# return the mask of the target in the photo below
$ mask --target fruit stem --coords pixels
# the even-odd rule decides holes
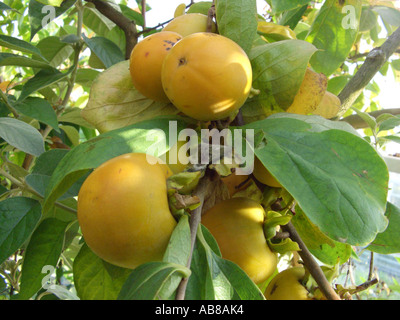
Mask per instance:
[[[300,248],[299,254],[303,261],[306,268],[317,283],[321,291],[325,296],[329,300],[341,300],[339,296],[332,287],[326,278],[321,268],[315,260],[310,252],[300,237],[295,228],[293,224],[290,222],[287,224],[282,226],[282,229],[290,234],[290,238],[298,244]]]
[[[196,209],[192,211],[189,222],[191,234],[191,249],[189,258],[186,267],[190,269],[194,247],[196,240],[197,235],[197,231],[200,225],[203,205],[207,189],[209,182],[209,178],[206,172],[202,178],[200,179],[198,184],[194,192],[194,196],[198,197],[200,201],[200,205]],[[184,300],[185,296],[186,289],[189,277],[182,279],[177,289],[176,293],[175,300]]]

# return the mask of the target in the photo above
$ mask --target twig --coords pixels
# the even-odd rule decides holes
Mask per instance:
[[[321,291],[327,299],[332,300],[340,300],[340,298],[334,290],[331,285],[326,278],[321,268],[315,260],[302,240],[291,222],[287,224],[282,226],[282,229],[290,234],[290,238],[294,241],[297,242],[300,248],[299,254],[303,261],[306,268],[317,283]]]
[[[400,45],[400,28],[398,28],[382,45],[381,47],[375,48],[368,54],[364,62],[360,68],[343,89],[338,96],[341,102],[341,109],[337,117],[342,116],[347,111],[376,74],[392,54],[397,50]]]
[[[143,25],[143,29],[147,28],[146,27],[146,0],[142,0],[141,3],[142,9]]]
[[[135,22],[130,20],[126,17],[120,12],[118,11],[111,5],[107,2],[99,0],[86,0],[86,1],[94,4],[96,9],[101,13],[108,18],[123,30],[125,34],[126,41],[125,58],[128,59],[133,48],[137,43],[138,36]]]
[[[203,178],[201,178],[198,184],[194,193],[200,200],[200,204],[191,214],[189,223],[190,227],[191,235],[191,250],[187,265],[188,268],[190,268],[194,246],[196,241],[197,231],[201,221],[201,217],[203,205],[207,188],[208,182],[209,184],[209,179],[206,172]],[[175,300],[184,300],[185,296],[186,289],[189,278],[183,278],[180,283],[177,289]]]

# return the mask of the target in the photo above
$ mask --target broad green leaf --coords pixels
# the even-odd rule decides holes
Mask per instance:
[[[87,245],[83,244],[78,254],[74,260],[73,269],[74,282],[78,297],[82,300],[114,300],[116,299],[123,284],[126,280],[132,270],[119,267],[106,262],[93,253]]]
[[[321,8],[312,25],[306,40],[313,44],[319,51],[314,54],[310,61],[312,68],[317,72],[321,72],[328,76],[332,74],[346,59],[356,39],[358,32],[361,13],[361,0],[345,0],[341,5],[339,1],[333,0],[326,0]]]
[[[83,118],[95,127],[101,132],[104,132],[120,128],[154,118],[155,116],[172,115],[177,114],[179,110],[169,103],[156,102],[145,97],[134,88],[129,71],[129,61],[124,61],[114,65],[108,69],[99,74],[97,78],[93,80],[88,103],[82,111]]]
[[[328,80],[328,84],[327,91],[328,91],[336,95],[338,95],[348,82],[350,80],[351,76],[345,75],[338,75],[340,76],[335,76],[331,78]]]
[[[252,48],[249,55],[253,70],[253,88],[260,90],[259,94],[248,100],[247,105],[245,104],[243,108],[243,115],[253,117],[255,112],[262,119],[273,113],[286,110],[291,105],[296,94],[299,89],[305,74],[309,60],[316,50],[314,46],[307,42],[302,40],[283,40],[273,43],[260,45]]]
[[[376,120],[375,118],[370,115],[366,112],[361,111],[354,107],[350,108],[357,113],[356,114],[360,117],[360,118],[366,122],[370,129],[375,130],[377,125]]]
[[[65,110],[65,111],[60,117],[59,115],[58,121],[61,123],[70,123],[83,127],[94,129],[94,126],[93,126],[85,120],[82,116],[82,109],[75,107]]]
[[[47,218],[41,222],[32,235],[25,252],[21,273],[21,281],[19,299],[24,300],[29,299],[37,293],[42,288],[42,281],[46,274],[42,272],[45,266],[56,268],[58,260],[62,252],[65,231],[69,223],[53,218]]]
[[[42,55],[39,49],[30,43],[23,40],[6,35],[0,35],[0,45],[7,48],[31,54],[36,55],[46,62],[46,60]]]
[[[31,31],[30,40],[32,40],[35,34],[39,31],[54,19],[60,16],[75,4],[76,0],[67,0],[63,1],[59,7],[54,7],[54,14],[45,8],[44,9],[45,5],[35,0],[29,0],[29,9],[28,13],[29,15],[30,31]]]
[[[177,118],[158,118],[104,133],[73,148],[60,162],[53,174],[45,193],[45,202],[44,206],[46,211],[57,198],[66,192],[72,184],[91,169],[95,168],[105,161],[122,154],[133,152],[137,152],[146,153],[150,152],[156,156],[162,155],[169,149],[168,145],[170,121],[175,121],[178,132],[184,128],[185,123]]]
[[[18,66],[36,68],[52,69],[52,67],[46,62],[41,61],[26,57],[21,55],[10,53],[1,52],[0,55],[0,66]]]
[[[61,41],[59,37],[55,36],[50,36],[40,40],[37,45],[37,48],[41,51],[43,56],[48,60],[50,65],[55,68],[59,66],[63,63],[70,57],[73,52],[73,48],[70,44]]]
[[[36,91],[40,90],[60,81],[66,78],[72,70],[72,69],[64,73],[54,69],[47,70],[43,69],[37,73],[34,77],[29,79],[22,88],[21,93],[18,99],[18,102],[22,101],[30,95]]]
[[[26,183],[42,196],[44,196],[46,188],[56,167],[63,157],[70,151],[66,149],[52,149],[43,153],[36,159],[35,164],[31,171],[25,178]],[[73,184],[59,199],[60,200],[76,197],[78,194],[80,187],[87,175],[84,175]]]
[[[172,234],[167,248],[162,261],[179,264],[183,266],[187,265],[189,259],[191,248],[191,233],[189,223],[189,219],[187,215],[183,215],[179,220],[177,225],[174,230]],[[163,300],[174,297],[172,296],[182,279],[182,275],[178,273],[174,273],[171,277],[167,279],[162,289],[160,290],[159,295],[160,299]]]
[[[83,14],[83,22],[85,26],[86,26],[95,32],[97,36],[106,37],[109,32],[115,25],[115,23],[114,23],[102,14],[96,9],[89,6],[85,6]]]
[[[249,53],[253,43],[253,40],[256,34],[257,28],[257,22],[256,18],[257,14],[256,0],[240,0],[236,1],[226,0],[219,0],[216,4],[216,18],[219,34],[229,38],[241,46],[246,53]]]
[[[400,240],[399,236],[400,220],[400,208],[392,203],[388,202],[386,210],[386,217],[388,218],[389,222],[387,229],[381,233],[379,233],[372,243],[367,247],[368,250],[382,254],[391,254],[400,252]]]
[[[117,63],[125,60],[124,55],[119,47],[112,41],[106,38],[102,37],[96,36],[92,38],[89,38],[83,35],[83,39],[92,52],[94,52],[99,59],[103,62],[106,68],[108,68]]]
[[[79,132],[75,127],[67,125],[59,125],[60,129],[62,129],[68,138],[71,142],[73,146],[77,146],[79,143],[80,135],[79,137]]]
[[[194,3],[191,5],[187,11],[187,13],[201,13],[205,15],[207,15],[210,8],[212,4],[212,1],[200,1],[195,3]]]
[[[2,2],[0,2],[0,10],[9,10],[19,13],[21,12],[19,12],[15,9],[14,9],[11,7],[7,5]]]
[[[160,299],[160,293],[170,277],[176,273],[180,274],[184,277],[188,277],[190,274],[190,270],[184,266],[178,264],[167,262],[160,261],[156,262],[149,262],[141,265],[134,269],[124,284],[118,296],[118,300],[156,300]]]
[[[383,114],[376,118],[377,123],[378,121],[379,131],[390,130],[400,126],[400,116],[396,116],[389,114]]]
[[[123,15],[130,19],[130,20],[135,22],[137,25],[142,26],[143,26],[144,22],[143,15],[140,13],[134,10],[123,4],[119,4],[119,6]]]
[[[302,7],[310,2],[310,0],[271,0],[272,14],[276,14],[294,9],[299,9],[297,8]]]
[[[24,197],[12,197],[0,202],[0,265],[21,246],[30,236],[38,222],[41,216],[41,206],[39,202],[33,199]]]
[[[373,6],[371,10],[379,14],[383,21],[393,26],[400,26],[400,11],[397,9],[385,6]]]
[[[344,122],[338,126],[337,122],[326,120],[317,116],[293,116],[289,114],[279,114],[260,121],[251,123],[243,128],[256,130],[255,136],[263,136],[263,139],[255,144],[255,154],[270,172],[295,199],[309,220],[331,239],[353,245],[364,245],[372,241],[378,233],[383,231],[387,225],[387,219],[384,215],[388,188],[388,170],[384,161],[368,142],[358,135],[353,133],[353,129],[343,130]],[[305,119],[318,119],[317,125]]]
[[[319,230],[316,226],[312,224],[297,205],[295,212],[291,220],[297,231],[307,247],[314,256],[320,261],[325,264],[333,266],[338,263],[343,264],[350,258],[352,251],[351,245],[335,241],[329,238]]]
[[[302,25],[307,28],[308,31],[309,26],[304,23],[300,24],[298,23],[301,22],[302,18],[305,13],[307,9],[308,5],[304,5],[304,6],[297,7],[288,11],[285,11],[281,16],[281,17],[278,22],[280,25],[287,26],[293,30],[295,30],[295,29],[299,24],[300,28],[301,26]],[[296,29],[296,32],[299,32],[299,29]]]
[[[0,137],[4,139],[7,143],[20,150],[27,153],[37,156],[44,152],[44,142],[42,137],[40,133],[34,128],[30,125],[20,120],[12,118],[6,117],[0,117]]]
[[[369,31],[376,26],[377,22],[377,15],[368,7],[364,7],[363,6],[360,20],[360,24],[359,31],[361,32],[365,32]]]
[[[47,100],[37,97],[28,97],[21,102],[14,105],[15,109],[20,113],[30,117],[38,120],[52,127],[55,131],[59,132],[57,116],[54,110],[51,105]]]

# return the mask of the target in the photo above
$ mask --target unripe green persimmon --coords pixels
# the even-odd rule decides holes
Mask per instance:
[[[223,258],[231,261],[235,263],[246,272],[249,277],[257,284],[262,283],[272,275],[277,266],[277,254],[271,251],[265,238],[263,229],[264,215],[264,210],[260,204],[253,200],[242,197],[235,197],[218,203],[206,212],[202,217],[202,223],[211,233],[217,242]]]
[[[305,275],[305,269],[302,267],[292,267],[282,271],[275,276],[268,285],[264,293],[265,298],[268,300],[310,300],[307,289],[303,286],[301,282]]]
[[[108,160],[94,170],[87,178],[82,185],[78,195],[78,219],[84,239],[91,250],[105,261],[118,266],[132,269],[145,262],[161,260],[175,226],[176,222],[169,209],[166,180],[172,173],[166,164],[150,164],[148,160],[157,160],[151,156],[141,153],[129,153]]]
[[[164,90],[169,99],[181,112],[194,119],[204,121],[219,120],[230,116],[244,104],[250,92],[252,81],[252,70],[250,62],[246,54],[239,45],[230,39],[217,34],[200,32],[192,34],[179,41],[169,52],[164,60],[161,77]]]

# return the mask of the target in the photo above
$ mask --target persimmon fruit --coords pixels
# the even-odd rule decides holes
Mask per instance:
[[[128,153],[108,160],[92,171],[81,186],[78,196],[77,214],[84,240],[92,251],[105,261],[118,266],[132,269],[145,262],[161,260],[172,233],[177,223],[169,210],[166,180],[172,173],[167,165],[155,162],[159,159],[142,153]]]

